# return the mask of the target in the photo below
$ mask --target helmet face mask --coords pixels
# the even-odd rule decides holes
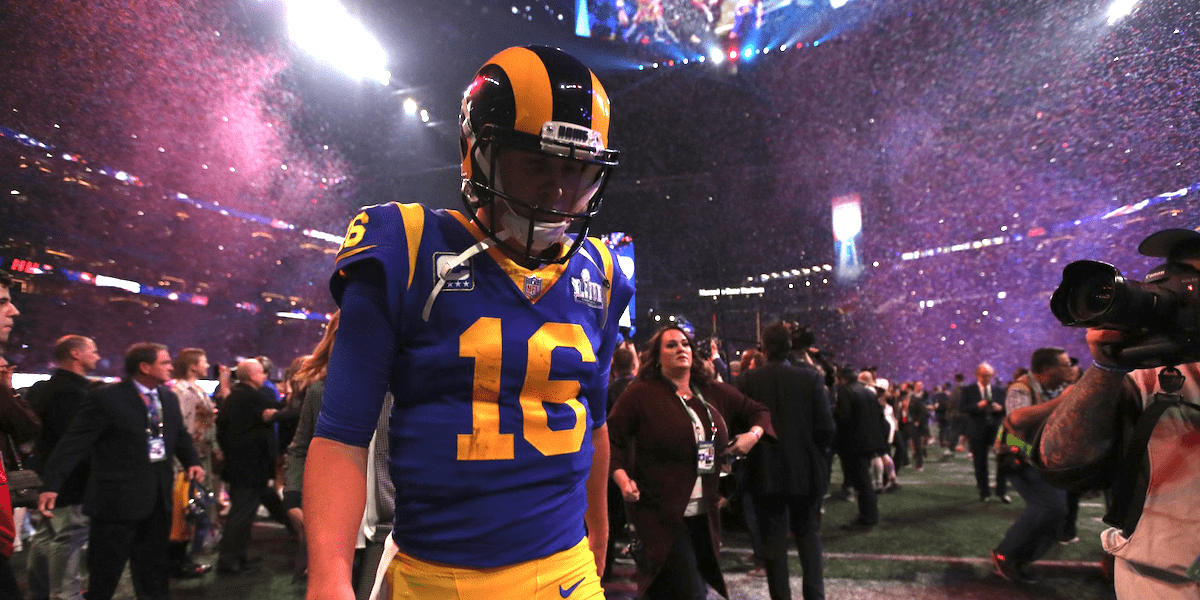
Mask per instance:
[[[556,243],[567,243],[570,239],[563,236],[570,231],[578,236],[599,208],[599,191],[609,167],[501,145],[495,149],[487,167],[493,185],[477,184],[477,195],[490,197],[491,201],[486,204],[487,225],[498,234],[505,232],[517,248],[527,250],[526,254],[539,256]],[[523,256],[531,261],[534,256]],[[552,259],[559,259],[557,252]]]
[[[607,175],[618,160],[618,152],[605,148],[608,120],[608,99],[595,76],[582,64],[559,50],[535,46],[503,50],[482,67],[464,96],[461,115],[462,195],[466,208],[481,230],[526,264],[564,263],[578,250],[599,207]]]

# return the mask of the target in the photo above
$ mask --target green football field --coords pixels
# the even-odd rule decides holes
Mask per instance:
[[[881,523],[869,532],[847,532],[840,527],[857,517],[856,503],[831,499],[826,500],[822,526],[827,597],[870,600],[941,599],[1017,600],[1028,599],[1094,600],[1115,598],[1111,584],[1104,579],[1100,568],[1103,501],[1099,496],[1083,498],[1078,521],[1079,542],[1056,546],[1029,570],[1039,579],[1033,583],[1016,584],[992,575],[988,555],[1023,509],[1021,497],[1010,489],[1013,503],[978,502],[970,460],[964,452],[943,460],[941,448],[930,448],[924,471],[901,470],[899,491],[879,495]],[[228,600],[248,598],[268,600],[303,599],[305,582],[292,579],[291,556],[297,543],[281,526],[263,519],[255,525],[250,554],[263,557],[262,570],[254,575],[223,576],[210,573],[196,580],[172,580],[172,598],[191,600]],[[767,599],[766,580],[752,573],[748,564],[751,544],[739,518],[728,511],[723,520],[725,525],[722,563],[732,600]],[[617,578],[606,586],[608,599],[633,598],[632,563],[622,560],[616,567]],[[800,567],[792,547],[792,589],[794,597],[800,598]],[[25,552],[15,554],[13,563],[23,584]],[[116,598],[134,599],[127,575]],[[835,463],[832,489],[840,488],[840,470]],[[205,562],[216,562],[213,553],[199,557]]]

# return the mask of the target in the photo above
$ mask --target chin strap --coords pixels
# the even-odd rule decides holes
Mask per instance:
[[[496,244],[497,240],[502,241],[506,240],[512,236],[508,231],[502,231],[496,235],[496,239],[488,237],[471,246],[448,262],[444,263],[437,274],[438,280],[423,308],[422,319],[428,321],[432,307],[438,295],[447,282],[447,275],[475,255],[486,250]]]

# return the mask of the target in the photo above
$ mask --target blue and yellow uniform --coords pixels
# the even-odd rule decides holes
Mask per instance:
[[[429,563],[483,569],[523,563],[578,548],[585,535],[586,482],[592,462],[592,432],[605,423],[606,389],[612,353],[619,339],[618,322],[633,288],[603,243],[591,238],[566,262],[528,270],[493,246],[455,265],[459,257],[488,237],[462,213],[393,203],[368,207],[354,218],[338,256],[331,289],[345,312],[347,302],[371,306],[376,315],[364,330],[345,332],[352,340],[371,340],[368,347],[338,349],[345,337],[340,329],[315,435],[362,447],[368,445],[382,399],[382,383],[396,396],[389,429],[389,470],[396,489],[394,539],[409,564]],[[341,327],[356,326],[348,318],[344,312]]]

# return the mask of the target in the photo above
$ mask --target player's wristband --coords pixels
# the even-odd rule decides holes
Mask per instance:
[[[1111,365],[1107,365],[1097,361],[1092,363],[1092,366],[1106,372],[1120,374],[1129,374],[1133,369]]]

